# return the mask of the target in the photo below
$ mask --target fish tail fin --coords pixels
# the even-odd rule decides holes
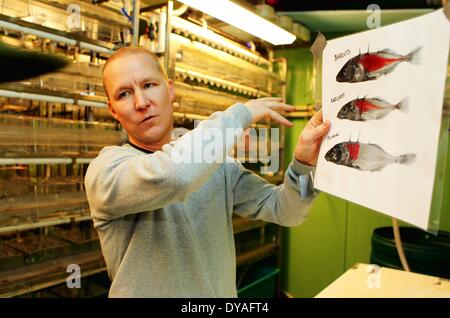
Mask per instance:
[[[406,154],[399,156],[397,162],[401,164],[410,164],[415,161],[416,155],[414,154],[408,153],[410,154]]]
[[[407,113],[409,109],[409,98],[407,97],[403,99],[396,105],[396,107],[397,109],[405,113]]]
[[[406,56],[407,61],[414,65],[420,65],[421,63],[421,54],[422,46],[419,46],[411,52]]]

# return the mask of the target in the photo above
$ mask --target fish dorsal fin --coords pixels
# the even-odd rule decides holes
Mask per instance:
[[[397,55],[397,53],[392,50],[388,48],[384,49],[378,52],[380,53],[389,54],[393,54]]]

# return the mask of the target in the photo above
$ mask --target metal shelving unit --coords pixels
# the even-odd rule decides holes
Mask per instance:
[[[131,24],[121,13],[103,6],[96,6],[86,1],[73,1],[28,0],[4,1],[0,7],[0,40],[4,43],[29,50],[64,55],[73,62],[61,70],[19,82],[0,84],[0,297],[15,297],[54,286],[66,281],[67,275],[67,265],[75,263],[81,266],[83,277],[106,271],[97,236],[92,238],[92,242],[84,243],[66,240],[60,234],[62,230],[93,229],[89,208],[84,190],[83,179],[88,164],[104,146],[119,143],[123,136],[120,126],[109,117],[102,87],[101,70],[102,64],[118,45],[128,45],[132,39],[124,35],[130,30]],[[72,29],[67,22],[69,5],[77,5],[80,10],[80,24]]]

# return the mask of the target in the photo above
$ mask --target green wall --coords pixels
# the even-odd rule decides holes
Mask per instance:
[[[283,235],[282,268],[282,288],[295,297],[313,297],[336,279],[357,262],[369,263],[370,253],[370,241],[373,229],[382,226],[391,225],[391,218],[382,214],[325,193],[320,193],[313,206],[308,219],[301,226],[284,229]],[[288,57],[288,91],[287,99],[288,103],[296,105],[303,104],[311,104],[313,100],[313,91],[310,80],[312,72],[312,56],[307,48],[276,51],[278,56]],[[446,162],[446,183],[444,187],[444,207],[441,213],[441,230],[450,231],[450,160]],[[302,119],[296,119],[292,128],[286,130],[286,165],[288,164],[295,147],[298,136],[307,121]]]

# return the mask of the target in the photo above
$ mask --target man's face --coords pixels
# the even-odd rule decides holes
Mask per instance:
[[[174,97],[173,81],[167,80],[159,70],[156,64],[149,56],[142,54],[133,54],[121,57],[111,62],[104,71],[105,83],[108,90],[109,99],[108,104],[110,110],[113,115],[122,125],[127,132],[129,136],[130,141],[142,146],[156,144],[170,141],[170,136],[173,124],[172,119],[172,104]]]

